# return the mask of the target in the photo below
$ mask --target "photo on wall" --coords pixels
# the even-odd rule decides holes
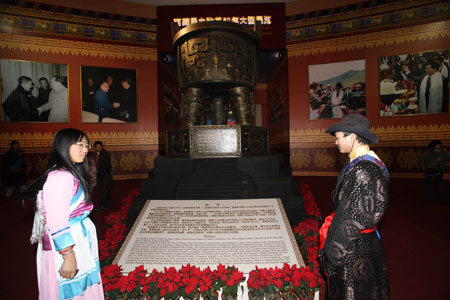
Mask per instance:
[[[336,118],[340,118],[345,114],[357,113],[365,115],[366,111],[365,71],[365,60],[354,60],[350,61],[313,65],[308,65],[309,85],[309,102],[310,120]]]
[[[68,65],[5,59],[0,59],[1,89],[2,108],[1,112],[2,122],[36,122],[59,123],[69,123],[68,86]]]
[[[423,52],[380,57],[379,62],[380,90],[379,94],[380,108],[380,116],[390,116],[449,113],[449,81],[448,77],[449,69],[449,49],[442,49],[440,50],[429,51]]]
[[[110,68],[103,67],[81,66],[81,83],[82,105],[82,122],[87,123],[130,123],[137,122],[137,71],[134,69]]]

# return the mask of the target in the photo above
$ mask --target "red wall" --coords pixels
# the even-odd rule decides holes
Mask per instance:
[[[450,146],[450,114],[420,115],[379,117],[379,57],[383,56],[396,55],[450,48],[449,29],[450,25],[448,21],[439,22],[408,26],[393,30],[382,30],[368,34],[358,34],[336,38],[326,38],[317,40],[313,42],[293,43],[288,46],[289,66],[289,81],[291,165],[296,175],[334,175],[340,170],[345,159],[335,148],[332,137],[323,133],[325,129],[338,120],[334,119],[309,120],[308,73],[308,65],[320,64],[354,60],[365,59],[366,70],[367,116],[371,122],[372,129],[380,136],[381,142],[373,147],[386,162],[393,176],[406,177],[415,177],[422,176],[417,162],[421,152],[432,139],[441,139],[446,147]]]
[[[9,59],[64,64],[68,64],[69,116],[70,123],[43,123],[1,122],[0,150],[2,154],[9,149],[9,142],[14,139],[18,140],[27,155],[29,178],[35,178],[45,166],[54,134],[61,128],[72,127],[85,131],[92,141],[103,140],[106,149],[111,153],[115,177],[117,179],[144,177],[153,165],[153,160],[158,150],[157,74],[156,54],[150,55],[143,55],[150,50],[143,47],[128,48],[121,45],[79,40],[71,47],[64,48],[57,45],[72,41],[71,40],[53,36],[47,36],[47,42],[36,45],[35,38],[21,33],[15,36],[21,38],[20,48],[1,47],[0,52],[0,58]],[[137,73],[138,123],[114,124],[81,123],[81,97],[80,74],[82,65],[104,67],[136,69]],[[2,34],[2,39],[9,36]]]

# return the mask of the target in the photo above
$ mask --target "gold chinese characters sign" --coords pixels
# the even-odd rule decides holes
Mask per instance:
[[[251,25],[255,25],[257,21],[260,21],[262,25],[272,25],[272,16],[268,15],[256,15],[252,16],[244,16],[236,17],[238,16],[226,17],[219,16],[213,17],[190,17],[174,18],[172,21],[178,23],[179,26],[184,27],[193,24],[205,22],[218,21],[230,22],[240,24]]]

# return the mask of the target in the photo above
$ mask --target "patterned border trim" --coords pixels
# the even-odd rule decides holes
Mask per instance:
[[[372,1],[370,0],[358,3],[326,9],[288,16],[285,18],[287,25],[309,24],[310,25],[314,23],[321,22],[324,20],[337,19],[337,20],[341,19],[345,16],[346,18],[366,15],[368,11],[374,12],[391,10],[397,7],[405,8],[406,7],[411,6],[411,1],[405,0],[390,0]],[[419,0],[422,2],[430,2],[430,0]]]
[[[28,1],[8,1],[0,0],[0,9],[2,13],[0,16],[0,24],[8,33],[13,31],[30,32],[71,36],[126,42],[133,42],[143,44],[156,45],[157,37],[156,19],[120,15],[58,6]]]
[[[426,125],[390,126],[384,127],[382,126],[370,129],[379,136],[381,141],[377,146],[404,146],[405,144],[412,145],[423,146],[423,142],[435,139],[442,140],[444,144],[450,143],[450,123],[438,125],[436,124]],[[324,128],[320,129],[298,129],[290,131],[290,138],[291,148],[310,148],[312,143],[313,143],[315,147],[330,147],[330,143],[334,143],[334,138],[328,134],[323,133],[327,129]]]
[[[114,59],[124,59],[150,61],[157,61],[157,48],[146,47],[148,48],[131,46],[106,44],[56,39],[50,38],[10,34],[6,33],[0,33],[0,49],[4,49],[37,52],[41,52],[55,54],[70,55],[79,56],[77,55]]]
[[[156,131],[150,132],[99,132],[93,131],[95,132],[86,132],[88,135],[91,141],[99,140],[103,141],[105,145],[115,151],[146,150],[157,150],[158,134]],[[38,132],[32,133],[8,133],[2,132],[0,135],[0,152],[4,153],[10,148],[9,144],[11,140],[17,140],[23,149],[33,148],[33,153],[40,153],[39,149],[47,152],[52,143],[55,134],[47,132],[43,133]]]
[[[337,38],[320,40],[316,41],[294,44],[287,46],[289,57],[304,56],[309,55],[330,53],[338,51],[342,51],[383,46],[386,45],[401,44],[406,42],[423,41],[428,39],[445,38],[450,37],[450,20],[446,21],[438,22],[423,25],[383,31],[357,35],[348,36]]]
[[[31,18],[20,16],[15,16],[3,14],[0,14],[0,24],[4,29],[4,31],[11,32],[18,29],[23,32],[30,32],[61,35],[88,38],[93,38],[107,40],[127,42],[135,42],[143,44],[149,44],[156,45],[157,37],[156,32],[150,32],[140,31],[124,28],[124,26],[119,24],[120,28],[105,27],[88,25],[77,22],[77,20],[70,22],[62,22],[48,19],[36,18]],[[104,25],[111,26],[111,24]]]
[[[148,173],[144,173],[140,174],[131,174],[115,175],[113,176],[113,180],[123,180],[140,179],[144,179],[148,178]]]
[[[340,172],[335,172],[305,171],[293,171],[291,176],[331,176],[336,177],[338,176]],[[390,177],[397,178],[422,178],[424,177],[423,173],[400,173],[392,172],[394,173],[390,173]],[[450,174],[444,174],[443,178],[446,180],[450,179]]]
[[[0,6],[3,12],[11,12],[15,15],[19,15],[35,17],[48,17],[68,20],[72,19],[79,20],[90,21],[97,24],[101,23],[106,24],[128,24],[128,26],[138,27],[156,28],[157,20],[149,18],[114,14],[103,12],[87,10],[53,5],[29,1],[5,0],[0,0]]]
[[[311,39],[321,38],[334,36],[342,34],[355,33],[375,29],[379,30],[383,27],[396,26],[403,24],[407,24],[416,23],[421,20],[425,20],[430,21],[448,17],[450,9],[450,3],[441,1],[437,1],[433,4],[428,1],[404,1],[401,3],[389,5],[384,5],[370,9],[363,8],[350,14],[342,14],[335,16],[316,18],[286,23],[286,39],[288,43],[305,41]]]

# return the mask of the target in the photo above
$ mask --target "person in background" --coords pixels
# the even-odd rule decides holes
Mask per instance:
[[[136,114],[137,100],[135,88],[132,87],[133,81],[131,78],[127,77],[121,81],[122,88],[121,92],[120,105],[120,115],[123,120],[129,122],[136,122],[137,118]]]
[[[10,142],[10,149],[5,153],[2,166],[2,181],[6,186],[6,192],[5,194],[6,198],[11,197],[16,187],[20,187],[19,188],[21,192],[25,189],[25,185],[27,180],[26,165],[26,161],[25,156],[23,152],[20,148],[19,142],[15,140]]]
[[[83,104],[83,110],[90,112],[94,112],[94,101],[95,103],[94,95],[96,91],[96,89],[94,83],[94,79],[90,77],[90,78],[87,79],[87,85],[83,87],[83,100],[82,98]]]
[[[47,103],[48,103],[51,90],[50,85],[47,78],[43,77],[42,77],[40,78],[39,79],[39,88],[37,89],[38,93],[37,98],[34,98],[34,97],[30,99],[30,104],[33,109],[36,109],[41,106]],[[37,121],[46,122],[48,121],[49,110],[38,115],[37,120]]]
[[[365,114],[366,110],[366,100],[365,83],[363,82],[358,82],[353,85],[352,89],[348,94],[346,101],[347,109],[347,113],[356,113]]]
[[[389,197],[388,187],[389,175],[386,167],[377,155],[370,149],[369,144],[378,142],[379,138],[370,131],[370,121],[361,114],[345,114],[339,122],[332,125],[325,132],[335,136],[335,143],[342,154],[348,154],[348,161],[338,178],[335,191],[332,196],[335,212],[327,217],[319,232],[320,238],[319,262],[321,270],[325,276],[327,284],[327,299],[389,299],[389,283],[383,245],[376,227],[386,211]]]
[[[103,300],[104,296],[100,273],[97,236],[94,224],[88,217],[93,207],[91,199],[91,188],[89,184],[87,155],[89,147],[89,140],[84,132],[70,127],[57,132],[53,141],[51,154],[44,174],[25,191],[31,196],[37,189],[36,202],[35,223],[30,241],[38,244],[37,257],[37,262],[39,293],[39,300],[59,300],[64,299],[83,300]]]
[[[423,151],[419,159],[419,164],[425,174],[425,178],[424,191],[425,196],[430,197],[431,195],[431,182],[434,177],[435,180],[436,190],[436,194],[438,197],[442,197],[442,186],[443,174],[446,168],[446,164],[449,160],[449,156],[447,152],[442,148],[443,143],[439,140],[434,140],[429,143],[427,148]]]
[[[343,100],[344,93],[342,89],[343,85],[339,82],[335,85],[335,89],[332,93],[331,96],[331,103],[333,107],[333,117],[336,118],[341,118],[343,113],[342,114],[341,104]]]
[[[436,56],[434,59],[439,65],[438,71],[442,76],[444,80],[449,78],[449,73],[447,65],[445,65],[444,60],[442,56]]]
[[[3,106],[4,111],[10,121],[36,121],[38,117],[38,109],[33,109],[30,104],[30,100],[34,100],[38,95],[38,92],[32,93],[32,90],[34,86],[32,79],[26,76],[20,76],[18,79],[19,86],[14,90],[13,90],[6,100],[4,101]]]
[[[109,84],[105,81],[100,85],[100,89],[96,92],[94,96],[95,102],[95,112],[98,116],[98,122],[101,123],[104,117],[113,117],[117,115],[117,112],[113,111],[121,106],[119,102],[110,103],[110,101],[108,95],[109,88]]]
[[[106,209],[111,201],[110,194],[110,190],[112,186],[112,172],[111,161],[109,153],[105,150],[102,142],[97,140],[94,144],[97,154],[96,158],[97,174],[97,186],[100,190],[101,198],[101,204],[100,209]]]
[[[443,106],[443,79],[441,75],[438,70],[440,65],[435,61],[431,61],[426,64],[426,71],[427,75],[425,76],[420,84],[419,97],[419,110],[421,114],[436,113],[441,113]]]
[[[113,103],[116,102],[120,102],[121,96],[122,87],[119,81],[116,80],[113,75],[107,75],[106,80],[109,86],[108,95],[109,100]]]
[[[38,108],[39,114],[45,111],[50,110],[48,118],[48,122],[64,123],[68,123],[68,89],[63,85],[64,79],[62,76],[53,76],[50,83],[52,90],[49,94],[49,102]]]

